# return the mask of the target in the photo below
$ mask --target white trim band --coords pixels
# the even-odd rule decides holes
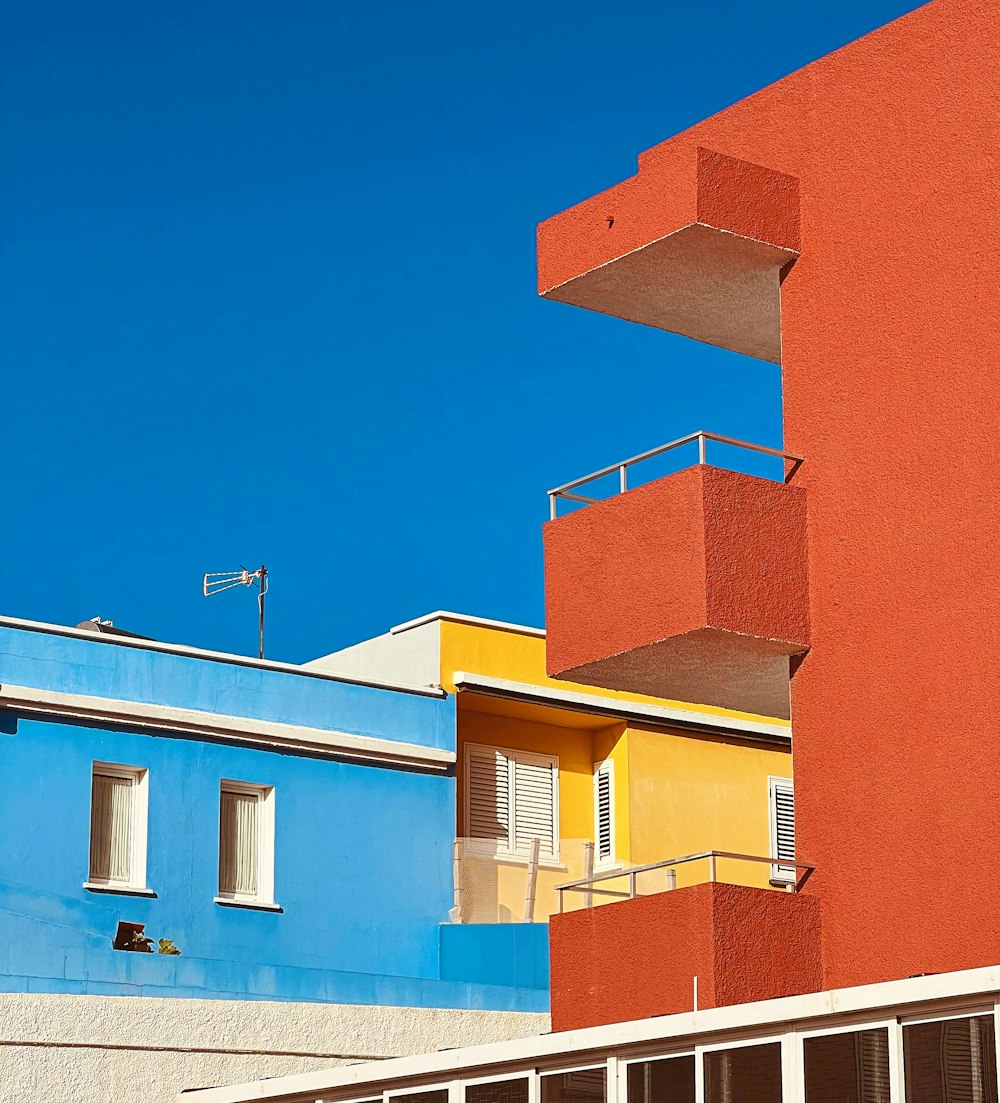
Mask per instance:
[[[542,629],[512,623],[441,610],[433,612],[392,627],[388,632],[393,635],[436,621],[445,621],[512,632],[545,639],[546,631]]]
[[[75,694],[8,684],[0,686],[0,708],[23,713],[53,715],[92,722],[118,724],[154,731],[183,734],[265,746],[271,748],[322,754],[379,765],[387,764],[444,772],[456,762],[456,752],[411,743],[264,720],[192,710],[171,706]]]
[[[738,717],[623,701],[618,702],[613,698],[511,681],[486,675],[456,671],[453,680],[458,690],[500,696],[533,704],[547,705],[630,721],[639,721],[661,726],[680,726],[712,730],[752,738],[790,742],[792,737],[790,726],[779,722],[752,721]]]

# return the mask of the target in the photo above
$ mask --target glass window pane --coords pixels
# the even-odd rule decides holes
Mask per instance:
[[[527,1103],[528,1095],[528,1079],[517,1079],[480,1084],[467,1085],[465,1089],[465,1097],[466,1103]]]
[[[598,1068],[541,1076],[541,1103],[606,1103],[606,1065]]]
[[[888,1033],[886,1029],[875,1029],[804,1039],[804,1070],[806,1103],[889,1103]]]
[[[705,1089],[704,1094],[706,1103],[781,1103],[782,1082],[781,1073],[781,1046],[778,1042],[757,1046],[751,1046],[707,1053],[704,1058]]]
[[[695,1103],[695,1059],[693,1055],[629,1064],[627,1074],[628,1103]]]
[[[448,1099],[448,1090],[445,1088],[405,1094],[395,1095],[390,1097],[391,1103],[447,1103]]]
[[[993,1015],[903,1026],[906,1093],[908,1103],[997,1103],[996,1063]]]

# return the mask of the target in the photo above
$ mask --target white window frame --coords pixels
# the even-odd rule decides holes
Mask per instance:
[[[129,880],[125,882],[93,878],[94,863],[88,839],[88,854],[87,879],[82,883],[85,889],[96,892],[154,896],[155,892],[147,886],[148,814],[148,768],[94,760],[90,775],[90,811],[88,826],[91,837],[93,832],[93,781],[95,776],[116,777],[129,779],[132,783],[130,798]]]
[[[793,800],[793,830],[794,828],[794,779],[785,777],[768,776],[768,804],[770,856],[778,858],[777,798],[776,793],[778,787],[791,789]],[[770,879],[773,884],[794,885],[798,879],[797,869],[794,865],[773,864],[770,868]]]
[[[514,845],[516,825],[516,785],[512,769],[508,777],[508,837],[506,843],[499,839],[473,838],[468,834],[471,823],[471,776],[470,759],[475,751],[491,753],[498,752],[506,757],[509,764],[516,760],[529,765],[549,766],[553,772],[553,798],[552,802],[553,836],[552,854],[539,856],[539,867],[562,869],[559,855],[561,842],[559,816],[560,770],[559,757],[488,744],[468,743],[464,745],[463,760],[464,777],[463,784],[463,802],[466,837],[466,852],[474,856],[495,857],[498,861],[526,864],[530,857],[525,851],[517,850]]]
[[[618,867],[617,856],[615,778],[614,761],[611,757],[594,764],[593,781],[594,827],[594,870],[606,870]],[[602,774],[607,774],[609,781],[610,850],[608,857],[602,858],[600,854],[599,807],[599,779]]]
[[[222,802],[222,793],[230,793],[256,796],[258,803],[256,822],[257,826],[257,892],[253,895],[223,893],[219,881],[219,865],[221,861],[221,853],[217,853],[217,894],[213,901],[220,905],[281,911],[274,897],[275,790],[273,786],[249,783],[230,779],[221,779],[219,787],[217,846],[221,844]]]

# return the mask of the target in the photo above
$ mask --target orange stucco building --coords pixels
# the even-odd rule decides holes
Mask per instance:
[[[689,336],[782,365],[785,448],[803,461],[787,467],[784,485],[699,466],[550,521],[545,535],[549,672],[560,677],[669,696],[682,676],[690,699],[723,704],[734,685],[773,684],[777,668],[790,680],[798,856],[816,868],[804,891],[819,903],[815,951],[825,988],[982,966],[1000,959],[1000,891],[996,886],[1000,745],[996,739],[998,609],[995,544],[1000,530],[1000,502],[991,443],[1000,418],[1000,222],[996,163],[1000,148],[1000,6],[983,0],[936,0],[643,154],[636,175],[539,226],[539,290],[546,297]],[[612,909],[627,923],[627,904]],[[807,982],[790,975],[792,992]]]

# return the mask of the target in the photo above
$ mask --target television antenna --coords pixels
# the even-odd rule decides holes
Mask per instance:
[[[257,570],[251,571],[242,567],[237,571],[205,573],[203,583],[203,594],[207,597],[238,586],[258,587],[257,599],[259,608],[259,658],[264,659],[264,620],[265,610],[264,599],[268,589],[268,570],[262,565]]]

